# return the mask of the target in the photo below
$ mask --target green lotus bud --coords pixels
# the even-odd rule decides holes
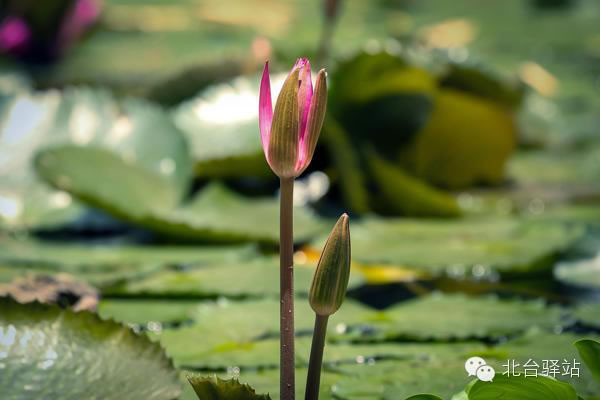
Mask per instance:
[[[314,276],[309,294],[309,301],[312,308],[318,315],[331,315],[339,309],[344,299],[348,284],[350,271],[351,248],[350,243],[349,218],[347,214],[343,214],[337,222],[329,236],[323,250]]]

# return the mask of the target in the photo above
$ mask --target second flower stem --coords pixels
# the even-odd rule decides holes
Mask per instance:
[[[321,371],[327,326],[329,316],[316,314],[314,331],[313,336],[310,357],[305,396],[305,400],[318,400]]]
[[[293,281],[293,198],[294,178],[280,178],[280,300],[280,400],[295,400],[295,372],[294,349],[294,304]]]

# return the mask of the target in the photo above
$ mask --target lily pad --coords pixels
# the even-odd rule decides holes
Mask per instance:
[[[239,260],[256,257],[256,250],[253,246],[201,247],[179,246],[121,245],[99,245],[65,244],[43,241],[2,239],[0,243],[0,281],[7,282],[18,276],[31,274],[36,275],[49,275],[63,273],[68,273],[96,286],[105,287],[114,285],[125,280],[138,279],[149,274],[163,269],[215,263],[229,263]]]
[[[360,341],[403,340],[433,340],[501,338],[521,333],[533,326],[549,331],[561,325],[561,309],[555,306],[548,306],[541,301],[501,300],[493,296],[474,297],[461,294],[435,294],[399,304],[382,311],[359,315],[364,326],[349,330],[344,336]]]
[[[600,383],[595,381],[591,373],[584,365],[573,343],[583,338],[599,340],[598,335],[583,336],[566,333],[560,334],[543,333],[532,331],[527,334],[491,349],[489,353],[480,355],[496,370],[496,377],[508,371],[509,360],[514,360],[515,371],[524,374],[524,364],[529,361],[529,365],[537,364],[540,375],[545,374],[557,379],[571,384],[576,390],[579,395],[586,398],[600,395]],[[559,369],[557,373],[551,370],[544,370],[546,360],[546,367],[550,367],[550,360],[558,360]]]
[[[22,305],[3,297],[0,302],[1,313],[0,318],[0,364],[3,370],[0,380],[4,400],[16,400],[46,397],[66,400],[88,398],[116,399],[135,398],[171,400],[179,395],[180,389],[177,373],[159,345],[150,342],[147,338],[136,335],[129,329],[111,321],[102,321],[96,315],[86,312],[77,313],[35,303]]]
[[[448,273],[459,273],[467,275],[471,273],[488,274],[497,271],[503,273],[529,273],[548,268],[557,253],[569,247],[583,232],[582,227],[576,225],[572,226],[550,221],[520,220],[513,218],[503,218],[474,217],[456,221],[423,220],[409,219],[384,219],[371,217],[352,226],[353,259],[365,264],[387,264],[420,269],[433,275]],[[324,237],[314,242],[314,248],[321,248]]]
[[[494,378],[493,382],[488,382],[478,381],[467,390],[468,396],[468,400],[489,400],[501,398],[512,398],[522,400],[577,400],[578,397],[574,389],[571,385],[545,376],[527,377],[523,376],[517,377],[509,377],[500,375]]]
[[[236,379],[223,380],[215,376],[213,377],[190,376],[188,379],[197,395],[200,400],[270,400],[269,395],[257,395],[254,389],[246,384],[242,384]]]
[[[600,382],[600,342],[593,340],[578,340],[575,344],[579,353],[585,364],[592,374],[597,381]]]
[[[199,301],[189,300],[172,300],[166,301],[162,300],[118,299],[104,299],[99,302],[97,309],[98,314],[104,319],[112,319],[124,323],[154,326],[158,329],[159,324],[168,323],[178,323],[192,319],[199,305]]]
[[[203,241],[236,242],[247,240],[255,240],[271,243],[278,242],[279,235],[278,214],[279,206],[277,199],[249,199],[238,195],[218,183],[210,184],[185,205],[177,206],[179,197],[170,181],[120,158],[115,154],[96,148],[86,148],[70,146],[64,146],[43,151],[36,159],[38,171],[48,182],[117,217],[165,235]],[[295,234],[296,239],[303,240],[322,229],[315,215],[306,208],[297,208],[295,214],[296,229]]]
[[[588,302],[577,305],[573,313],[573,314],[577,321],[584,323],[586,325],[595,327],[600,328],[600,304],[593,302]]]
[[[148,224],[155,229],[187,237],[212,241],[234,242],[248,240],[265,242],[273,244],[279,242],[279,200],[275,198],[248,198],[237,194],[218,183],[213,183],[206,187],[189,203],[182,207],[150,216]],[[299,241],[304,241],[323,231],[329,226],[307,207],[294,207],[294,240]]]
[[[244,370],[240,371],[234,368],[226,372],[219,372],[217,376],[227,379],[236,379],[249,385],[255,389],[257,393],[266,393],[274,400],[280,399],[279,392],[280,388],[279,383],[279,369],[253,370]],[[322,371],[319,399],[326,400],[332,400],[331,388],[340,377],[340,375],[327,371]],[[296,398],[300,399],[304,397],[306,382],[307,368],[296,368]],[[184,386],[182,395],[179,400],[198,400],[191,386],[186,382],[184,383],[188,386]]]
[[[563,362],[573,365],[573,361],[581,362],[578,358],[573,342],[582,337],[569,334],[551,334],[532,331],[523,337],[512,340],[502,345],[494,346],[485,346],[479,343],[423,344],[419,345],[401,343],[394,346],[402,347],[416,355],[416,359],[384,360],[360,364],[338,366],[337,371],[345,375],[336,382],[333,391],[335,398],[347,400],[362,399],[392,400],[402,398],[415,393],[423,392],[434,393],[447,400],[459,392],[469,383],[470,379],[464,367],[465,361],[472,356],[482,357],[497,372],[494,381],[503,375],[510,360],[514,360],[517,365],[516,371],[523,373],[522,365],[530,359],[538,363],[539,375],[543,370],[543,360],[559,360],[561,375]],[[580,364],[580,376],[556,376],[557,379],[572,385],[584,399],[597,394],[600,388],[594,381],[590,373]]]
[[[258,102],[260,77],[239,77],[232,81],[207,88],[196,97],[178,106],[173,113],[174,122],[185,134],[190,144],[192,154],[195,164],[196,173],[201,176],[210,177],[253,176],[257,175],[272,176],[264,157],[258,129]],[[272,88],[275,99],[283,83],[285,76],[275,74],[272,78]]]
[[[600,289],[600,256],[593,257],[595,258],[585,260],[559,264],[555,270],[555,277],[559,280],[573,286],[592,289]]]
[[[60,93],[55,91],[37,93],[21,92],[6,97],[2,102],[0,111],[3,122],[1,163],[0,177],[4,181],[2,195],[5,200],[5,225],[15,228],[46,227],[60,225],[79,215],[71,206],[76,206],[76,202],[62,189],[52,189],[38,180],[31,166],[34,155],[41,149],[62,145],[66,145],[98,149],[107,152],[118,162],[132,164],[160,182],[167,181],[173,198],[177,199],[187,190],[191,169],[187,146],[183,135],[176,129],[168,115],[158,108],[142,100],[129,99],[118,102],[106,91],[83,88],[73,88]],[[100,182],[93,174],[87,176],[89,181]],[[60,181],[67,186],[69,177],[65,175]],[[83,173],[91,167],[89,163],[83,170],[78,172]],[[25,114],[28,123],[22,123]],[[152,140],[148,140],[148,134],[152,134]]]
[[[387,400],[402,399],[422,392],[434,393],[444,398],[449,398],[455,393],[460,392],[470,380],[464,368],[465,361],[470,357],[485,351],[485,346],[476,343],[460,344],[396,344],[414,357],[398,360],[366,362],[337,367],[344,376],[332,387],[335,398],[346,400]]]
[[[156,273],[139,280],[126,282],[110,291],[112,295],[185,297],[193,296],[200,297],[210,297],[223,296],[232,298],[255,297],[277,297],[279,293],[279,262],[275,258],[264,257],[250,260],[240,260],[236,262],[226,263],[220,262],[180,271],[164,271]],[[295,268],[295,292],[300,295],[308,293],[314,272],[314,266],[300,266]],[[351,274],[349,288],[361,285],[364,281],[362,275],[357,272]]]
[[[475,338],[499,338],[520,334],[533,325],[549,331],[560,325],[560,310],[556,307],[547,307],[541,302],[501,301],[491,297],[472,298],[461,295],[433,296],[403,304],[383,312],[377,312],[347,299],[339,311],[330,318],[328,334],[329,341],[351,340],[355,342],[375,342],[401,339],[426,340],[465,340]],[[267,340],[277,337],[279,326],[278,318],[279,302],[272,298],[258,301],[232,302],[227,301],[201,305],[196,310],[193,325],[174,330],[163,330],[159,337],[162,343],[178,365],[197,368],[217,369],[231,366],[246,367],[272,367],[278,364],[277,347],[279,342]],[[306,302],[299,299],[296,303],[295,326],[297,334],[301,336],[312,331],[314,323],[314,314]],[[398,355],[392,346],[379,353],[374,346],[370,351],[361,348],[355,355]],[[333,346],[326,352],[337,361],[350,353],[339,353],[340,347]],[[304,346],[298,341],[298,350]],[[309,351],[307,345],[305,355]]]
[[[594,186],[600,176],[600,170],[596,161],[600,155],[600,145],[592,144],[583,148],[556,150],[541,150],[517,153],[510,161],[508,165],[508,175],[520,184],[562,184],[568,187],[577,184]]]
[[[279,301],[271,298],[266,300],[237,302],[223,301],[199,305],[193,318],[195,324],[177,329],[167,329],[157,336],[177,365],[182,366],[217,370],[231,366],[246,367],[274,367],[279,361],[277,348],[279,341],[270,341],[265,339],[278,337],[279,327]],[[329,331],[333,333],[353,324],[356,318],[365,307],[347,300],[336,314],[332,316],[329,322]],[[296,332],[301,335],[312,331],[314,324],[314,313],[310,308],[307,300],[298,299],[296,303],[295,326]]]

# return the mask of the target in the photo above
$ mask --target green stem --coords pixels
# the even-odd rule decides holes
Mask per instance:
[[[311,348],[305,396],[305,400],[318,400],[321,370],[322,364],[325,341],[328,320],[329,316],[316,314],[314,330]]]
[[[295,400],[295,373],[294,350],[294,305],[293,282],[293,196],[294,178],[280,178],[280,185],[280,301],[280,400]]]

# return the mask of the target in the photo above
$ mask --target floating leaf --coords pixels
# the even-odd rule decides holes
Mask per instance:
[[[143,279],[127,282],[115,288],[111,289],[110,293],[116,295],[133,295],[166,296],[170,297],[187,296],[213,297],[222,296],[234,298],[251,297],[277,297],[279,293],[279,262],[274,258],[265,257],[228,263],[220,262],[180,271],[164,271],[153,274]],[[297,266],[295,270],[295,293],[307,295],[314,271],[314,266]],[[357,272],[351,274],[350,287],[357,286],[363,283],[362,275]]]
[[[508,175],[517,182],[524,185],[541,184],[561,184],[567,187],[578,184],[595,186],[600,176],[600,168],[596,161],[600,155],[600,145],[592,144],[578,149],[549,150],[548,149],[516,153],[508,165]]]
[[[253,370],[244,370],[240,371],[234,368],[230,368],[227,372],[220,372],[216,375],[224,379],[236,379],[242,382],[246,382],[254,388],[258,393],[267,393],[274,400],[279,399],[280,382],[279,369]],[[319,399],[324,400],[332,400],[331,389],[340,376],[331,372],[323,371],[321,375],[321,381]],[[296,398],[300,399],[304,397],[304,393],[306,384],[307,368],[296,368]],[[198,400],[198,399],[192,388],[186,380],[180,400]]]
[[[134,165],[159,181],[168,181],[172,186],[171,191],[175,200],[186,191],[191,169],[186,142],[182,134],[174,127],[169,116],[156,107],[144,101],[130,99],[118,102],[106,91],[79,88],[65,90],[62,94],[56,91],[37,93],[20,92],[5,98],[1,105],[2,132],[0,136],[3,140],[0,173],[3,184],[2,196],[5,204],[4,224],[12,228],[51,228],[70,221],[80,214],[80,210],[69,194],[61,189],[54,190],[37,180],[31,165],[34,154],[41,149],[61,145],[71,145],[91,147],[109,152],[113,159]],[[73,174],[88,171],[87,180],[97,184],[102,181],[95,178],[95,172],[90,170],[94,165],[84,164],[81,171],[74,171],[82,166],[73,167]],[[59,180],[68,187],[68,173]],[[27,116],[27,123],[23,123],[23,115]],[[152,140],[148,140],[148,134],[152,134]]]
[[[157,337],[178,366],[217,370],[231,366],[246,367],[275,367],[279,361],[278,350],[278,341],[265,339],[277,337],[279,330],[279,301],[272,299],[238,302],[223,301],[199,305],[193,317],[193,325],[174,330],[166,329]],[[351,301],[346,301],[339,311],[331,317],[329,326],[331,333],[353,324],[360,312],[367,308]],[[314,315],[307,302],[299,299],[296,303],[295,328],[298,334],[310,332],[314,325]],[[308,357],[308,346],[305,351]]]
[[[153,272],[172,267],[185,267],[216,263],[229,263],[244,259],[248,259],[256,256],[256,248],[246,246],[210,247],[130,245],[97,245],[67,244],[30,240],[18,240],[2,239],[0,243],[0,281],[9,282],[15,277],[29,274],[40,275],[49,275],[61,273],[67,273],[96,286],[107,287],[126,280],[140,278]]]
[[[104,299],[99,302],[97,310],[98,314],[104,319],[113,319],[117,321],[129,324],[178,323],[191,320],[195,314],[200,302],[196,300],[177,300],[171,299],[167,301],[163,300],[135,299]]]
[[[189,376],[188,379],[197,395],[199,400],[270,400],[269,395],[257,395],[255,391],[247,384],[242,384],[236,379],[231,379],[227,380],[221,379],[215,376],[211,377]]]
[[[0,379],[4,400],[22,400],[42,397],[68,400],[72,399],[95,398],[120,400],[127,398],[159,399],[170,400],[177,397],[181,391],[177,373],[158,345],[150,342],[147,338],[136,335],[129,329],[111,321],[102,321],[96,315],[86,312],[77,313],[61,310],[54,306],[47,306],[36,303],[21,305],[3,297],[0,301],[0,348],[2,371]]]
[[[509,377],[500,375],[495,375],[493,382],[488,382],[478,381],[467,390],[468,396],[468,400],[489,400],[503,398],[509,399],[530,400],[577,400],[578,398],[574,388],[569,384],[548,377],[542,376],[529,377],[521,376],[517,377],[513,376]]]
[[[473,297],[462,294],[434,294],[398,304],[379,312],[364,313],[356,318],[362,318],[363,327],[358,326],[356,330],[349,329],[347,336],[355,340],[368,341],[391,340],[438,340],[484,338],[498,338],[510,336],[526,331],[529,327],[534,326],[550,331],[560,325],[561,310],[554,306],[547,306],[541,301],[501,300],[492,296]]]
[[[552,221],[519,220],[515,218],[473,218],[456,221],[369,218],[352,225],[352,241],[353,259],[359,262],[369,264],[388,264],[420,269],[435,275],[444,273],[466,275],[476,271],[481,276],[497,271],[503,273],[526,273],[548,268],[557,253],[569,247],[583,232],[580,226],[568,226]],[[321,248],[325,238],[321,238],[314,242],[314,248]]]
[[[596,327],[600,327],[600,304],[593,302],[588,302],[577,305],[573,313],[574,316],[578,321],[590,326]]]
[[[441,344],[425,344],[419,345],[402,343],[394,346],[413,356],[400,359],[383,360],[338,366],[337,370],[343,374],[333,388],[334,398],[346,400],[389,400],[402,399],[420,393],[426,392],[435,393],[445,399],[462,390],[469,381],[467,374],[464,368],[465,361],[470,357],[486,350],[484,345],[473,343]]]
[[[600,342],[593,340],[580,340],[575,343],[575,345],[579,353],[585,364],[592,374],[597,381],[600,382]]]
[[[69,275],[63,274],[59,274],[55,276],[34,275],[15,279],[8,284],[0,284],[0,297],[10,297],[21,303],[29,303],[35,301],[46,304],[57,304],[62,307],[71,307],[76,311],[86,310],[91,311],[95,311],[98,303],[99,294],[96,290],[83,282],[72,279]]]
[[[421,216],[458,217],[461,213],[455,198],[448,194],[407,173],[403,169],[388,162],[372,152],[368,157],[368,162],[372,175],[379,186],[383,199],[386,203],[386,209],[405,215]]]
[[[568,284],[583,288],[600,289],[600,257],[597,257],[590,259],[565,263],[560,263],[555,270],[555,275],[557,279]]]
[[[509,82],[496,75],[492,72],[479,67],[464,65],[453,63],[447,69],[440,78],[440,86],[442,87],[455,89],[488,99],[511,108],[515,108],[519,106],[523,100],[524,90],[524,86],[516,82]]]
[[[547,307],[541,302],[501,301],[491,297],[472,298],[461,295],[427,297],[399,305],[383,312],[378,312],[347,300],[338,312],[330,318],[328,339],[338,341],[345,339],[367,342],[401,339],[432,340],[449,340],[477,338],[500,338],[521,333],[531,326],[551,330],[560,325],[560,310],[555,307]],[[276,337],[279,330],[278,316],[279,302],[274,299],[259,301],[227,302],[199,305],[193,318],[193,325],[174,330],[164,330],[160,336],[161,342],[178,365],[197,368],[224,368],[234,365],[241,367],[272,366],[277,365],[277,341],[265,340]],[[295,328],[299,335],[312,330],[314,323],[314,314],[306,302],[296,301]],[[371,351],[360,350],[370,354],[395,355],[394,347],[390,346],[379,353],[374,346]],[[336,361],[344,357],[344,353],[336,353],[341,347],[328,346],[325,354],[338,354]]]
[[[186,135],[189,141],[195,164],[196,173],[201,176],[214,177],[249,176],[261,175],[272,176],[265,160],[258,131],[258,116],[259,76],[250,78],[240,77],[230,82],[209,87],[195,98],[180,105],[174,110],[173,117],[176,124]],[[276,97],[286,76],[275,76],[273,80],[273,92]]]
[[[155,228],[189,237],[208,240],[231,241],[256,240],[269,243],[279,243],[279,201],[275,198],[246,198],[236,194],[220,184],[214,183],[205,188],[186,206],[151,217],[149,224]],[[316,234],[322,232],[325,224],[308,207],[296,207],[294,211],[294,237],[296,241],[304,241]]]
[[[563,376],[562,362],[572,365],[577,356],[573,341],[581,337],[569,334],[555,334],[533,332],[498,346],[486,346],[479,343],[419,344],[400,343],[386,346],[394,346],[397,351],[404,350],[405,355],[414,355],[414,358],[406,357],[402,359],[376,360],[371,363],[340,365],[335,369],[344,375],[335,383],[333,391],[336,398],[347,400],[361,400],[365,399],[390,400],[399,399],[418,392],[428,392],[436,394],[447,400],[460,391],[468,384],[470,379],[464,367],[466,359],[475,356],[481,357],[496,370],[494,381],[503,375],[510,360],[514,360],[517,366],[516,371],[523,373],[523,364],[530,360],[538,363],[539,376],[543,370],[543,360],[559,360],[559,374],[556,379],[568,381],[585,399],[598,393],[600,388],[587,371],[580,367],[580,376]],[[471,399],[463,395],[456,398],[463,400]]]
[[[196,240],[225,242],[251,240],[274,243],[279,241],[278,211],[279,207],[277,199],[248,199],[238,195],[216,182],[205,188],[185,205],[177,206],[178,195],[169,181],[145,170],[120,159],[116,155],[100,149],[64,146],[43,151],[37,159],[38,170],[43,177],[54,185],[73,194],[91,204],[127,221],[144,226],[162,234]],[[323,228],[316,218],[307,208],[298,208],[295,213],[296,240],[303,240]]]
[[[491,349],[488,354],[479,354],[495,368],[497,377],[507,371],[508,360],[514,360],[517,373],[524,374],[524,364],[530,360],[533,369],[538,369],[540,375],[546,374],[561,381],[567,382],[573,386],[579,395],[585,398],[596,396],[600,393],[600,384],[595,381],[591,373],[584,366],[573,343],[583,338],[599,340],[599,336],[584,336],[565,333],[561,334],[540,333],[532,331],[522,337],[517,338]],[[550,359],[558,363],[558,371],[551,366]],[[548,368],[544,370],[544,359]]]

